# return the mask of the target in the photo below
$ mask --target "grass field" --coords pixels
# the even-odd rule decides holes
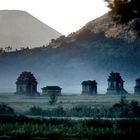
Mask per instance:
[[[115,112],[109,112],[112,106],[117,103],[120,103],[121,96],[110,96],[105,95],[91,96],[69,95],[65,95],[58,97],[58,101],[53,105],[49,105],[49,97],[37,97],[23,96],[17,95],[10,93],[0,93],[0,103],[5,103],[14,109],[16,114],[10,115],[8,116],[4,115],[0,115],[0,140],[43,140],[47,139],[54,140],[58,139],[59,140],[74,140],[78,139],[85,140],[91,139],[97,140],[102,139],[113,140],[128,139],[126,140],[137,139],[140,135],[140,106],[136,106],[138,113],[134,114],[136,112],[131,112],[131,114],[126,113],[127,109],[129,109],[128,112],[133,111],[133,107],[128,104],[123,104],[123,110],[115,110]],[[28,113],[29,109],[34,106],[47,110],[45,115],[37,115],[32,112]],[[140,104],[140,96],[132,95],[127,95],[126,98],[129,103],[133,100],[136,100]],[[66,114],[63,113],[60,107],[64,108]],[[94,109],[83,108],[85,105]],[[97,113],[96,107],[102,108]],[[120,112],[121,114],[120,118],[118,117]],[[105,110],[101,107],[105,106]],[[107,113],[103,112],[107,109]],[[77,106],[81,107],[76,109]],[[75,112],[73,108],[76,108]]]
[[[33,97],[20,95],[16,95],[13,93],[0,93],[0,103],[5,103],[9,105],[15,109],[15,111],[21,113],[26,111],[30,108],[34,106],[37,106],[43,108],[41,109],[55,108],[59,106],[60,106],[66,109],[69,108],[71,108],[77,106],[82,106],[84,105],[89,106],[94,108],[95,107],[100,107],[102,106],[109,107],[116,103],[120,101],[120,97],[122,96],[111,96],[107,95],[89,96],[71,95],[65,95],[58,97],[57,103],[54,105],[50,105],[49,102],[49,97],[42,97],[44,96],[37,97]],[[132,95],[127,95],[126,97],[128,101],[136,100],[137,101],[140,103],[140,96]]]
[[[93,119],[87,120],[86,119],[82,120],[60,119],[51,119],[53,118],[45,119],[31,118],[23,116],[0,116],[0,139],[3,140],[47,140],[45,139],[52,140],[100,140],[98,139],[107,140],[130,140],[134,139],[136,140],[139,138],[140,134],[140,119],[136,119],[110,120]]]

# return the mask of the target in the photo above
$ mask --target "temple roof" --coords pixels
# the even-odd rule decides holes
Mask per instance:
[[[16,82],[16,84],[30,84],[28,83],[33,84],[37,84],[36,78],[34,76],[31,72],[25,72],[27,71],[23,72],[22,72],[18,78]]]
[[[140,78],[139,78],[135,80],[138,82],[140,82]]]
[[[122,76],[121,78],[120,73],[116,73],[112,72],[111,74],[110,72],[110,75],[108,79],[108,81],[112,81],[125,82],[122,80]]]
[[[93,81],[91,80],[87,80],[89,81],[84,81],[80,84],[85,85],[97,85],[97,83],[94,79]]]
[[[42,90],[60,90],[63,89],[58,86],[45,86],[47,87],[43,87]]]

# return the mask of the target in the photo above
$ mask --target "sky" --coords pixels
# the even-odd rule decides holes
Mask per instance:
[[[82,27],[88,22],[104,14],[108,11],[108,9],[104,0],[0,0],[0,10],[21,10],[25,11],[29,13],[44,23],[53,28],[59,32],[65,35],[67,35],[78,30]]]

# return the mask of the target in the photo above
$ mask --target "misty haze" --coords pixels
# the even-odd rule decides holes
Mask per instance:
[[[91,19],[87,24],[78,30],[66,36],[62,34],[40,21],[35,17],[25,11],[13,10],[0,10],[0,139],[38,139],[50,139],[54,140],[59,139],[110,139],[115,140],[122,139],[137,139],[140,135],[140,65],[140,10],[138,4],[138,0],[104,0],[109,8],[109,12],[95,19]],[[52,10],[56,9],[53,6]]]
[[[1,11],[0,17],[3,17],[1,24],[7,28],[13,25],[11,32],[4,32],[11,37],[4,45],[8,45],[14,47],[10,42],[14,42],[10,40],[15,37],[22,35],[27,39],[31,39],[28,35],[32,37],[33,42],[37,42],[39,46],[36,48],[30,49],[26,48],[26,41],[23,37],[21,40],[25,41],[18,45],[17,51],[11,50],[5,53],[1,50],[0,61],[0,75],[1,79],[0,84],[1,91],[8,92],[10,91],[15,92],[15,81],[19,74],[23,71],[30,71],[35,74],[39,83],[38,90],[41,91],[41,88],[47,84],[50,85],[58,85],[62,86],[64,93],[81,93],[81,82],[85,80],[96,80],[98,83],[98,91],[103,94],[106,92],[107,86],[107,79],[110,72],[120,72],[125,82],[124,85],[129,92],[134,93],[135,79],[139,78],[139,72],[138,70],[140,66],[139,59],[139,41],[137,32],[132,27],[132,22],[125,26],[121,24],[117,25],[110,16],[108,13],[99,18],[90,22],[77,32],[71,34],[66,37],[62,36],[55,40],[56,36],[60,36],[60,34],[47,26],[38,21],[30,15],[25,12],[17,11]],[[41,45],[39,38],[44,38],[49,39],[51,34],[52,32],[52,37],[51,42],[46,46],[47,42]],[[23,31],[14,29],[14,25],[19,28],[24,25],[24,27]],[[6,31],[4,27],[2,27],[1,34],[4,34],[3,31]],[[10,36],[12,30],[18,32]],[[28,20],[28,26],[23,22]],[[15,43],[20,43],[20,39],[19,41],[17,38]],[[9,38],[1,35],[1,40],[3,37],[7,39]],[[41,27],[48,30],[42,30]],[[25,32],[25,27],[28,32]],[[43,37],[39,35],[42,33]],[[37,34],[39,37],[35,38]],[[36,31],[37,28],[40,32]],[[19,48],[24,45],[25,47]],[[29,46],[32,48],[34,45]],[[12,18],[8,18],[9,15]],[[125,31],[122,29],[125,28]],[[46,35],[43,33],[46,32]],[[6,24],[2,23],[6,22]],[[30,35],[30,33],[34,35]],[[9,20],[8,22],[5,21]]]

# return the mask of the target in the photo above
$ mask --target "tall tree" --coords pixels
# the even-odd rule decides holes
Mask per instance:
[[[140,18],[140,10],[139,1],[137,0],[105,0],[103,1],[107,2],[108,5],[107,5],[110,9],[112,14],[116,16],[117,18],[118,19],[124,22],[126,22],[134,18]]]

